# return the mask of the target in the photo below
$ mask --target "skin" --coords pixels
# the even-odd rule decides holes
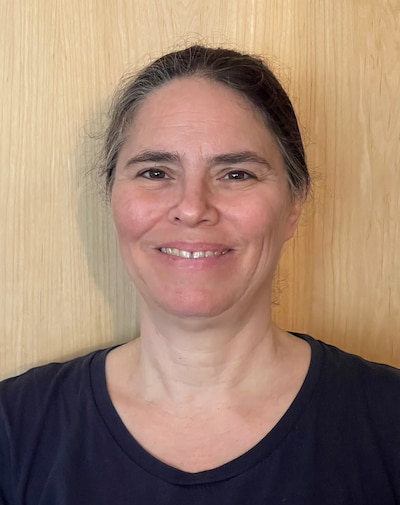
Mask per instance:
[[[241,306],[258,304],[264,307],[270,304],[270,286],[283,243],[293,235],[299,213],[299,207],[290,195],[281,155],[275,142],[259,116],[242,98],[220,85],[197,79],[186,79],[184,83],[179,80],[153,93],[139,110],[127,140],[119,155],[112,195],[112,208],[122,255],[127,269],[146,303],[155,310],[163,310],[180,318],[211,317]],[[165,255],[159,251],[162,246],[190,250],[228,251],[222,256],[190,260]],[[214,161],[217,156],[241,153],[253,153],[266,163],[247,161],[234,164]],[[164,153],[176,156],[177,160],[141,161],[131,161],[147,152]]]
[[[141,326],[140,338],[108,353],[106,375],[111,398],[126,427],[146,449],[164,462],[188,471],[199,471],[219,465],[243,453],[263,437],[281,417],[295,397],[307,371],[310,355],[307,343],[275,327],[270,314],[272,279],[283,245],[294,234],[301,209],[301,201],[291,195],[282,158],[277,145],[258,112],[240,95],[220,84],[193,77],[176,80],[154,91],[140,106],[118,158],[111,200],[113,216],[123,261],[138,291]],[[199,253],[200,258],[182,257],[164,253],[174,249]]]

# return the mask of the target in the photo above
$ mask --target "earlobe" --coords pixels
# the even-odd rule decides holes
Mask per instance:
[[[287,223],[285,240],[289,240],[294,234],[297,228],[298,224],[301,214],[303,206],[303,199],[298,197],[294,197],[289,210],[287,219]]]

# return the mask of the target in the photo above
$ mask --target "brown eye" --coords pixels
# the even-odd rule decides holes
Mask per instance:
[[[236,171],[231,171],[225,175],[224,179],[233,180],[246,180],[254,177],[253,175],[245,171],[239,170],[234,170]]]
[[[146,170],[140,173],[139,176],[142,177],[149,179],[162,179],[166,178],[166,174],[163,170],[155,168],[154,168]]]

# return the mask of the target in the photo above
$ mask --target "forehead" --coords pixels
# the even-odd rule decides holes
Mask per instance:
[[[266,125],[260,112],[241,94],[222,84],[201,77],[177,78],[153,91],[145,98],[136,111],[122,151],[126,149],[138,151],[148,149],[175,150],[184,153],[200,152],[207,156],[217,152],[254,151],[264,154],[273,152],[278,156],[279,150],[275,141]]]
[[[160,121],[169,121],[175,117],[185,115],[212,120],[235,117],[241,117],[242,122],[247,115],[247,120],[255,120],[259,126],[267,129],[261,114],[248,100],[244,95],[223,84],[201,77],[193,77],[175,78],[170,82],[157,88],[148,95],[139,106],[133,119],[133,123],[142,123],[154,118]]]

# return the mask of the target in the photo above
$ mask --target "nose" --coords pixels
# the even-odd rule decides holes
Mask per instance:
[[[176,203],[172,205],[169,211],[169,219],[176,224],[180,223],[190,227],[194,227],[200,225],[213,225],[219,220],[219,213],[216,204],[216,196],[208,182],[197,178],[186,178],[177,189]]]

